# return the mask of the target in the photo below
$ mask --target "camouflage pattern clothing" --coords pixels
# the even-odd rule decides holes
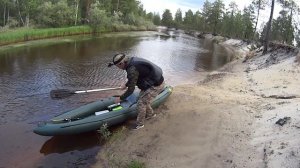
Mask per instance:
[[[161,85],[157,86],[153,86],[148,89],[144,91],[141,91],[138,99],[137,106],[138,115],[137,118],[137,125],[143,125],[146,117],[152,117],[154,114],[151,105],[152,100],[163,90],[165,83],[164,85],[164,81]],[[135,67],[133,65],[126,70],[127,72],[127,77],[128,81],[126,84],[127,88],[128,87],[126,92],[122,95],[120,97],[121,100],[124,100],[133,93],[138,80],[139,74],[139,73]]]
[[[139,97],[137,104],[138,115],[137,118],[137,125],[144,125],[144,123],[145,119],[149,117],[150,118],[154,115],[153,110],[151,106],[151,103],[154,98],[163,90],[165,84],[163,82],[161,85],[157,86],[153,86],[145,91],[141,91]]]
[[[120,97],[121,100],[124,100],[134,92],[135,88],[136,85],[139,77],[139,73],[134,66],[129,67],[126,71],[127,73],[127,78],[128,80],[126,84],[127,88],[126,92],[122,95]]]

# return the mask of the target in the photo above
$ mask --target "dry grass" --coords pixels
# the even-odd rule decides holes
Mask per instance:
[[[247,53],[243,62],[245,62],[250,59],[254,57],[255,55],[255,50],[251,51],[250,51]]]

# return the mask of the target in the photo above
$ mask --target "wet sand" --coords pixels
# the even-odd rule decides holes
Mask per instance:
[[[247,45],[240,41],[229,40],[222,43],[235,49],[239,59],[233,61],[217,71],[212,72],[203,79],[199,76],[198,82],[176,86],[172,94],[167,101],[155,111],[159,116],[146,122],[145,128],[137,131],[125,131],[125,136],[111,143],[106,144],[104,148],[97,156],[98,162],[92,167],[122,167],[134,159],[145,163],[147,168],[167,168],[171,167],[180,168],[193,168],[204,167],[208,168],[241,167],[266,167],[279,168],[286,167],[293,168],[299,167],[300,161],[300,136],[299,132],[300,124],[300,87],[300,67],[296,60],[297,51],[291,52],[281,49],[277,49],[263,56],[259,49],[245,62],[245,57],[249,58]],[[282,125],[276,124],[276,122],[285,117],[291,117]]]

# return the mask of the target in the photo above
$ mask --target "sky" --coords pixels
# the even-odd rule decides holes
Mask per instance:
[[[205,1],[206,0],[140,0],[143,5],[143,7],[146,11],[147,13],[151,12],[155,12],[160,14],[161,16],[165,10],[165,9],[169,9],[174,17],[177,10],[178,9],[180,8],[184,18],[186,12],[190,9],[195,13],[197,10],[201,11],[203,5]],[[270,14],[270,7],[266,7],[266,10],[262,11],[261,11],[259,20],[258,25],[258,29],[261,29],[263,24],[267,22],[269,18]],[[224,5],[225,3],[225,8],[228,8],[230,2],[235,1],[241,11],[244,7],[249,5],[250,4],[252,0],[223,0]],[[277,4],[275,7],[274,12],[274,17],[272,18],[277,18],[281,9],[281,7]],[[300,0],[294,0],[299,6],[300,6]],[[300,17],[296,18],[299,24],[300,22]],[[214,2],[216,0],[209,0],[210,2]]]
[[[184,14],[190,9],[194,12],[198,11],[196,10],[201,10],[204,2],[206,1],[204,0],[140,0],[143,5],[144,9],[146,9],[147,13],[150,12],[155,12],[160,14],[161,15],[162,15],[165,9],[170,9],[171,12],[174,16],[178,8],[180,8],[184,16]],[[224,4],[227,6],[232,1],[236,1],[237,5],[241,8],[245,7],[244,6],[249,4],[248,0],[223,0]],[[209,0],[210,2],[214,2],[216,0]]]

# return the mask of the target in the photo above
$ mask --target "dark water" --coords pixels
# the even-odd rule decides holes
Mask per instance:
[[[107,68],[107,64],[115,53],[122,52],[135,56],[146,58],[162,67],[168,84],[175,85],[192,82],[204,72],[210,71],[218,68],[226,63],[228,59],[227,52],[223,48],[208,41],[204,41],[181,33],[172,31],[167,33],[172,36],[162,36],[157,33],[149,32],[115,33],[96,38],[86,37],[73,37],[63,43],[51,44],[44,44],[42,40],[40,45],[26,46],[0,51],[0,137],[1,141],[0,160],[0,167],[88,167],[94,163],[94,157],[101,148],[100,136],[95,132],[71,136],[45,137],[34,134],[32,130],[39,121],[47,120],[60,113],[107,96],[115,94],[115,92],[104,92],[76,95],[66,99],[56,100],[51,100],[49,94],[50,90],[61,88],[77,90],[83,90],[118,86],[125,82],[125,73],[115,68]]]

